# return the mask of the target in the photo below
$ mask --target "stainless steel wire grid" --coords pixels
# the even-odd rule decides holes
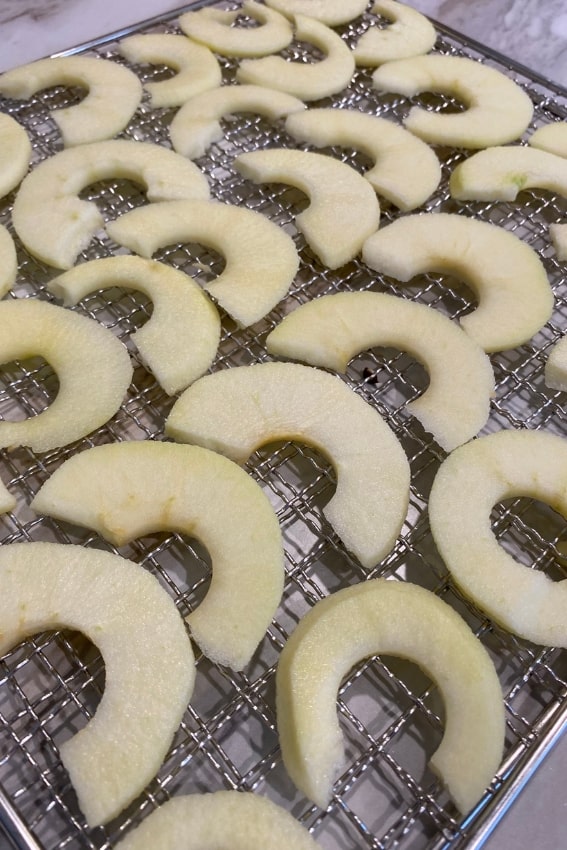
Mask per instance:
[[[430,485],[444,453],[407,411],[407,403],[427,386],[426,372],[405,354],[380,348],[357,357],[349,367],[346,382],[383,415],[403,444],[413,468],[410,512],[394,550],[370,575],[344,549],[320,511],[334,490],[333,468],[314,450],[294,443],[280,443],[257,452],[246,467],[270,497],[281,523],[286,553],[286,586],[278,613],[253,660],[243,673],[232,673],[199,656],[196,690],[164,765],[144,794],[107,828],[87,829],[58,754],[58,746],[93,716],[104,688],[104,666],[96,648],[76,632],[39,633],[0,661],[0,819],[21,848],[112,848],[124,832],[172,795],[234,788],[267,795],[294,814],[325,848],[388,850],[476,848],[561,729],[567,709],[567,664],[563,651],[530,645],[495,627],[455,590],[431,540],[426,509]],[[463,615],[493,656],[506,700],[507,730],[505,761],[491,789],[468,819],[461,822],[449,798],[426,765],[443,732],[443,707],[431,682],[411,663],[387,657],[370,658],[355,668],[341,686],[338,704],[349,764],[337,783],[329,810],[321,811],[296,792],[281,763],[275,724],[274,674],[279,652],[302,613],[328,593],[375,575],[411,580],[434,591]],[[225,122],[225,137],[197,162],[209,179],[213,197],[261,211],[293,234],[301,256],[301,268],[287,298],[264,321],[240,331],[226,315],[214,370],[268,359],[264,345],[266,335],[290,309],[318,295],[349,289],[384,291],[426,303],[455,319],[471,308],[471,293],[458,282],[427,275],[405,286],[371,272],[358,260],[334,273],[321,266],[294,228],[294,215],[307,203],[300,193],[285,187],[251,185],[232,169],[235,154],[267,146],[294,146],[282,127],[242,113]],[[565,435],[566,398],[544,387],[543,369],[547,353],[567,325],[567,284],[548,241],[547,223],[567,217],[566,201],[547,192],[530,192],[515,204],[461,204],[450,199],[446,179],[462,154],[439,148],[445,180],[424,209],[453,211],[490,221],[516,233],[540,253],[557,298],[553,320],[527,345],[492,357],[498,384],[486,432],[507,428],[541,428]],[[76,309],[108,326],[130,347],[135,367],[134,379],[122,408],[108,424],[77,444],[40,455],[25,449],[0,452],[0,477],[18,497],[18,509],[0,519],[0,543],[51,540],[113,550],[96,535],[34,515],[27,505],[47,477],[71,454],[96,444],[125,439],[163,439],[163,423],[172,403],[138,359],[127,338],[151,314],[151,305],[142,295],[116,289],[87,297]],[[492,518],[497,538],[524,563],[563,579],[567,562],[567,527],[563,519],[540,503],[521,498],[496,506]],[[200,544],[177,534],[154,534],[118,550],[159,577],[183,616],[199,604],[208,587],[210,563]],[[533,127],[567,116],[567,94],[440,26],[436,51],[479,59],[516,79],[534,99]],[[43,409],[57,393],[57,378],[46,363],[39,359],[3,365],[0,375],[0,418],[22,418]],[[15,116],[31,134],[35,163],[61,149],[61,141],[47,110],[76,102],[81,94],[57,87],[24,102],[1,100],[0,109]],[[405,98],[373,92],[368,71],[357,70],[347,91],[322,103],[351,106],[400,121],[411,105]],[[108,220],[144,202],[143,192],[123,180],[92,185],[83,195],[96,201]],[[158,256],[204,282],[222,269],[222,259],[193,244],[164,249]],[[33,259],[18,245],[20,269],[17,285],[8,297],[52,299],[45,284],[56,272]],[[123,136],[169,145],[167,127],[174,110],[152,110],[144,101]],[[127,31],[79,49],[123,63],[115,44]],[[100,234],[80,260],[113,255],[117,247]],[[178,32],[175,17],[134,28],[144,32]],[[342,149],[327,150],[360,170],[367,164],[362,156]],[[415,100],[438,110],[459,108],[444,97],[424,96]],[[341,31],[351,44],[370,22],[364,17]],[[168,77],[166,68],[136,67],[143,81]],[[233,82],[236,61],[221,60],[226,84]],[[0,208],[0,220],[10,228],[11,195]],[[308,59],[304,44],[288,49],[289,58]],[[399,214],[382,203],[383,225]]]

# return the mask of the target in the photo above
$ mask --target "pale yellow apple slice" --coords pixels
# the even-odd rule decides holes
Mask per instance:
[[[0,298],[4,296],[13,286],[16,280],[18,267],[16,249],[12,238],[8,230],[2,225],[0,225]]]
[[[218,663],[240,670],[248,663],[271,622],[281,598],[284,575],[282,540],[277,519],[269,501],[257,483],[240,467],[220,455],[202,448],[150,441],[137,441],[102,445],[70,458],[54,473],[37,494],[31,506],[37,512],[92,529],[117,546],[149,533],[161,530],[181,532],[197,538],[206,546],[212,561],[212,580],[205,598],[187,618],[193,637],[207,656]]]
[[[520,192],[532,188],[539,188],[555,192],[567,199],[567,159],[537,148],[522,146],[502,146],[479,152],[456,167],[451,175],[450,184],[451,195],[458,200],[515,201]],[[567,261],[567,224],[551,224],[549,228],[550,234],[559,261]]]
[[[296,440],[315,446],[332,462],[337,474],[336,492],[324,509],[325,515],[347,548],[352,551],[365,567],[373,567],[392,549],[406,516],[409,496],[409,465],[401,445],[377,412],[338,378],[320,370],[291,363],[266,363],[226,369],[201,378],[179,397],[166,421],[166,434],[179,441],[198,444],[222,453],[241,464],[262,444],[277,440]]]
[[[564,336],[561,340],[554,345],[547,359],[545,367],[545,382],[548,387],[562,391],[567,391],[567,336]]]
[[[31,142],[24,128],[14,119],[8,115],[0,113],[0,199],[4,197],[17,187],[25,175],[28,169],[32,152]]]
[[[94,260],[81,264],[48,282],[48,290],[63,300],[66,306],[75,305],[90,293],[115,286],[141,291],[153,301],[153,312],[146,324],[131,336],[142,358],[167,393],[171,395],[183,389],[207,371],[215,358],[220,338],[220,319],[217,310],[198,285],[188,275],[163,263],[131,256],[119,256]]]
[[[266,339],[266,348],[271,354],[305,361],[310,364],[345,372],[350,359],[365,349],[377,346],[391,346],[408,352],[425,365],[430,379],[428,389],[416,400],[408,403],[407,408],[435,438],[447,452],[472,438],[485,425],[489,415],[490,399],[494,392],[494,376],[490,362],[483,350],[455,324],[432,308],[387,294],[371,292],[345,292],[317,298],[301,306],[286,317]]]
[[[193,651],[183,623],[171,598],[151,574],[138,565],[113,554],[80,546],[49,543],[23,543],[0,546],[0,652],[2,656],[27,637],[49,629],[69,628],[80,631],[99,648],[105,664],[105,688],[95,715],[86,726],[60,746],[60,754],[90,828],[110,821],[135,799],[160,769],[192,694],[195,675]]]
[[[363,259],[371,268],[406,283],[417,275],[430,272],[453,275],[462,280],[472,289],[478,300],[478,306],[470,313],[460,318],[461,327],[487,352],[501,351],[523,344],[545,325],[553,311],[553,294],[544,267],[534,250],[511,232],[492,224],[460,215],[441,213],[426,213],[401,218],[370,237],[363,247]]]
[[[0,514],[6,513],[13,510],[17,506],[17,501],[15,497],[10,493],[1,480],[0,483]]]
[[[469,58],[443,55],[428,55],[388,62],[373,73],[373,86],[381,92],[392,92],[412,97],[423,92],[436,92],[454,97],[465,104],[467,108],[462,112],[440,113],[413,106],[404,122],[407,129],[429,143],[476,149],[502,144],[519,138],[530,123],[533,107],[530,97],[512,80],[500,72]]]
[[[428,53],[434,46],[437,35],[435,28],[425,16],[416,10],[396,0],[378,0],[372,7],[373,14],[382,16],[391,22],[386,28],[371,27],[359,38],[354,49],[355,63],[360,66],[375,67],[390,61],[412,57]]]
[[[272,148],[238,155],[234,161],[235,168],[245,177],[257,183],[275,183],[280,182],[292,185],[308,195],[310,202],[309,206],[295,217],[296,226],[304,234],[306,241],[324,265],[334,270],[350,261],[361,251],[364,241],[377,230],[380,218],[380,207],[372,186],[350,166],[332,157],[312,152],[281,148]]]
[[[222,273],[204,287],[240,325],[246,327],[260,320],[285,296],[297,272],[299,260],[293,241],[283,230],[260,214],[246,208],[217,202],[181,201],[153,205],[136,209],[109,224],[106,229],[113,240],[136,253],[149,257],[160,248],[177,243],[200,243],[212,248],[224,256],[226,265]]]
[[[50,114],[60,131],[66,147],[109,139],[121,132],[127,125],[139,105],[142,94],[142,86],[137,76],[130,70],[110,60],[79,55],[42,59],[6,72],[0,76],[0,93],[13,98],[28,99],[40,90],[57,85],[76,86],[87,89],[87,95],[80,103],[67,108],[54,110]]]
[[[13,221],[16,232],[29,252],[51,266],[64,269],[71,268],[78,254],[89,245],[93,235],[104,226],[104,220],[95,203],[81,199],[77,196],[87,186],[96,181],[115,178],[129,179],[146,187],[148,201],[160,201],[190,198],[205,200],[210,194],[207,179],[195,165],[172,151],[155,144],[124,140],[111,140],[78,147],[60,152],[39,164],[24,180],[17,194],[13,209]]]
[[[228,10],[211,7],[205,7],[195,11],[185,13],[179,17],[179,26],[186,35],[221,55],[233,57],[259,57],[278,52],[289,45],[293,37],[293,30],[287,19],[278,12],[252,0],[246,0],[238,10]],[[238,19],[245,15],[259,25],[256,26],[238,26]]]
[[[312,18],[295,15],[295,39],[313,45],[324,54],[324,59],[314,62],[289,61],[279,56],[268,56],[258,59],[242,59],[236,75],[238,82],[265,86],[288,93],[304,101],[309,101],[324,98],[341,91],[348,86],[355,69],[355,64],[352,52],[340,36],[324,24]]]
[[[382,653],[408,659],[420,666],[438,687],[445,705],[445,732],[440,745],[431,758],[430,765],[443,781],[461,812],[466,813],[476,804],[495,774],[502,759],[505,729],[504,703],[497,675],[489,655],[464,620],[448,605],[429,591],[411,583],[374,579],[338,591],[317,603],[301,620],[284,647],[279,660],[276,677],[277,724],[284,763],[297,788],[323,809],[329,804],[337,772],[344,766],[343,740],[336,713],[336,696],[342,679],[354,665],[369,656]]]
[[[85,436],[108,421],[119,409],[131,380],[133,371],[127,349],[111,332],[91,319],[45,302],[30,298],[0,302],[0,364],[40,356],[53,368],[59,380],[59,389],[55,400],[41,413],[20,421],[0,421],[0,448],[28,446],[39,453],[68,444]]]
[[[528,139],[528,142],[531,146],[562,157],[567,157],[567,121],[559,121],[539,127]]]
[[[375,161],[374,166],[365,172],[364,176],[377,192],[402,210],[408,211],[422,205],[436,189],[441,179],[441,171],[438,158],[429,146],[400,126],[388,120],[353,109],[335,107],[306,110],[289,116],[286,121],[286,131],[297,140],[321,147],[337,145],[353,148],[362,152]]]
[[[520,496],[537,499],[548,504],[567,519],[567,440],[546,432],[505,430],[478,439],[456,449],[442,464],[433,483],[429,503],[429,515],[432,534],[440,554],[461,590],[490,617],[510,631],[538,644],[567,647],[567,581],[554,582],[543,573],[521,564],[499,544],[491,528],[490,515],[493,507],[503,500]]]
[[[317,20],[330,27],[339,26],[353,20],[365,12],[368,0],[265,0],[268,6],[291,18],[298,15],[304,15]]]
[[[179,796],[168,801],[152,813],[116,846],[117,850],[202,850],[267,850],[317,850],[318,845],[307,830],[286,810],[266,798],[249,792],[219,791],[213,793]]]
[[[195,159],[203,156],[212,143],[222,139],[224,134],[219,119],[241,112],[249,112],[262,115],[272,121],[276,121],[298,111],[306,109],[304,103],[288,94],[261,86],[247,85],[226,85],[191,99],[178,110],[170,125],[170,136],[173,147],[179,153],[191,159]]]
[[[133,64],[163,64],[177,72],[169,79],[145,83],[144,87],[150,96],[151,107],[171,107],[180,106],[193,96],[221,85],[222,75],[218,61],[208,49],[191,41],[185,37],[172,34],[155,33],[134,35],[120,41],[119,46],[120,53]]]

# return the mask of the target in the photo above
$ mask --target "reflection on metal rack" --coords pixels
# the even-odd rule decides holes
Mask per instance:
[[[371,574],[411,580],[435,591],[465,617],[494,658],[506,699],[508,727],[506,758],[502,774],[476,812],[461,824],[448,797],[424,765],[441,737],[443,714],[436,691],[416,667],[398,659],[371,658],[355,668],[341,687],[338,703],[349,761],[328,811],[322,812],[297,795],[281,763],[275,726],[274,672],[279,652],[303,612],[328,593],[369,577],[342,547],[320,512],[334,489],[333,473],[326,461],[310,448],[287,443],[256,454],[246,467],[262,485],[279,515],[286,551],[287,586],[276,618],[249,668],[236,675],[199,657],[196,691],[166,762],[146,793],[109,827],[87,831],[56,747],[93,715],[104,687],[104,668],[98,652],[82,636],[65,632],[38,635],[12,652],[0,665],[0,817],[22,847],[65,848],[108,848],[155,806],[174,794],[233,788],[266,794],[292,812],[326,848],[478,848],[493,823],[560,729],[566,712],[567,674],[564,652],[527,645],[493,626],[454,590],[430,538],[426,512],[428,490],[443,453],[406,411],[406,403],[422,391],[428,381],[422,368],[397,351],[377,350],[355,358],[345,380],[385,417],[405,447],[413,469],[409,514],[395,549]],[[265,360],[264,338],[287,311],[315,296],[346,289],[387,291],[426,303],[455,318],[470,308],[469,294],[459,283],[449,290],[430,275],[402,288],[372,273],[358,260],[333,273],[320,266],[293,227],[293,217],[305,200],[288,188],[249,185],[233,171],[232,158],[242,151],[294,143],[281,128],[246,114],[227,120],[225,137],[198,162],[209,178],[214,198],[259,210],[295,235],[302,265],[288,298],[263,321],[243,332],[224,316],[222,340],[214,370]],[[446,179],[461,154],[440,150],[445,180],[425,209],[463,212],[511,229],[541,254],[557,297],[553,320],[527,346],[492,357],[498,385],[487,430],[526,427],[565,433],[565,398],[545,388],[542,375],[546,354],[567,323],[567,285],[547,241],[547,223],[567,215],[566,203],[547,193],[531,193],[522,204],[457,204],[449,198]],[[72,453],[113,439],[163,439],[163,423],[172,403],[132,353],[136,373],[126,401],[113,420],[81,443],[39,456],[24,449],[0,452],[0,478],[19,496],[19,509],[0,519],[0,543],[49,539],[111,549],[97,537],[34,515],[26,506],[46,478]],[[205,595],[209,579],[208,556],[196,542],[174,534],[148,536],[119,551],[157,575],[184,615]],[[567,528],[552,512],[521,498],[494,509],[494,532],[523,562],[565,577]],[[45,407],[58,388],[48,364],[29,360],[3,368],[0,378],[0,418],[18,418]],[[76,102],[76,92],[55,88],[25,103],[3,101],[0,105],[28,128],[37,162],[62,147],[47,109]],[[511,75],[527,88],[535,103],[534,127],[567,114],[567,96],[479,51],[454,34],[441,30],[436,50],[480,58]],[[151,307],[140,295],[110,290],[87,297],[77,309],[105,324],[124,339],[148,317]],[[358,108],[400,121],[408,107],[404,99],[371,91],[368,71],[357,71],[349,89],[327,103]],[[97,201],[107,218],[114,218],[144,201],[142,193],[124,181],[113,181],[91,187],[85,195]],[[158,256],[204,281],[221,269],[221,260],[195,245],[166,249]],[[124,136],[168,145],[169,110],[152,110],[143,103]],[[13,296],[49,298],[44,285],[54,274],[19,248],[20,274]],[[92,243],[82,260],[111,255],[115,248],[102,233]],[[122,62],[111,39],[89,46],[93,53]],[[330,152],[359,169],[366,165],[363,157],[338,149]],[[145,80],[168,76],[162,68],[136,68]],[[175,19],[147,26],[147,31],[176,31]],[[236,62],[223,60],[225,82],[233,82]],[[344,37],[353,41],[365,23],[343,28]],[[0,210],[0,220],[10,226],[10,197]],[[396,212],[383,204],[383,222],[396,218]],[[446,101],[435,96],[429,103],[440,110]],[[287,55],[303,58],[303,48],[292,48]]]

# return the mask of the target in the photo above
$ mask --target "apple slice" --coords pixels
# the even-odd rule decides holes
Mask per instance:
[[[300,306],[284,319],[266,339],[266,348],[271,354],[305,361],[310,364],[345,372],[350,359],[365,349],[376,346],[391,346],[408,352],[426,366],[431,383],[420,398],[407,404],[409,409],[447,452],[475,436],[488,420],[490,399],[494,392],[494,376],[490,362],[483,350],[454,323],[427,305],[414,303],[392,295],[373,292],[344,292],[317,298]]]
[[[171,598],[150,573],[117,555],[80,546],[34,542],[0,546],[0,618],[2,625],[0,652],[2,656],[27,637],[49,629],[69,628],[82,632],[102,652],[106,673],[104,693],[95,715],[82,730],[60,746],[61,759],[69,775],[89,827],[109,822],[140,794],[160,768],[192,694],[195,675],[193,652],[184,625]]]
[[[390,61],[412,57],[428,53],[434,46],[437,36],[436,30],[428,19],[418,11],[395,0],[378,0],[372,7],[373,14],[382,16],[392,23],[385,28],[372,27],[363,34],[356,43],[354,50],[355,61],[358,66],[375,67]]]
[[[97,446],[66,461],[40,489],[30,506],[37,512],[92,529],[118,547],[136,538],[158,530],[177,531],[197,538],[207,547],[212,563],[212,580],[205,599],[187,618],[193,637],[207,656],[218,663],[240,670],[248,663],[272,620],[282,595],[284,574],[282,541],[278,522],[270,503],[257,483],[237,465],[219,455],[202,448],[150,441],[135,441]]]
[[[520,192],[532,188],[540,188],[555,192],[567,199],[567,159],[537,148],[524,146],[502,146],[479,152],[455,168],[450,179],[451,196],[458,200],[515,201]],[[567,261],[567,224],[551,224],[549,228],[552,241],[559,261]]]
[[[528,143],[533,147],[563,157],[567,157],[567,121],[558,121],[539,127],[528,139]]]
[[[459,587],[487,615],[510,631],[538,644],[567,647],[567,581],[554,582],[543,573],[522,565],[502,548],[491,529],[490,512],[498,502],[517,496],[531,497],[547,503],[567,519],[567,440],[546,432],[505,430],[478,439],[456,449],[442,464],[433,483],[429,503],[429,514],[431,529],[438,550]]]
[[[339,145],[361,151],[375,162],[374,166],[364,174],[365,178],[377,192],[405,212],[422,205],[436,189],[441,179],[441,171],[438,158],[430,147],[403,128],[388,120],[353,109],[333,107],[307,110],[290,115],[286,121],[286,131],[298,141],[312,144],[318,147]]]
[[[221,85],[222,75],[218,61],[208,49],[191,41],[183,36],[164,33],[133,35],[119,42],[120,53],[130,62],[136,64],[159,64],[174,69],[177,73],[169,79],[145,83],[144,88],[149,93],[151,106],[155,108],[180,106],[193,96]]]
[[[0,448],[26,446],[37,452],[42,452],[66,445],[85,436],[107,422],[119,409],[132,378],[132,366],[126,348],[111,332],[94,321],[81,315],[36,299],[28,298],[0,302],[0,364],[41,355],[54,370],[59,380],[59,389],[55,399],[46,410],[32,417],[19,421],[0,421]]]
[[[547,359],[545,367],[545,382],[548,387],[562,391],[567,391],[567,336],[563,336],[553,347]]]
[[[16,232],[30,253],[49,265],[64,269],[71,268],[78,254],[88,246],[93,235],[104,226],[104,220],[95,203],[77,197],[85,187],[99,180],[121,178],[140,183],[146,188],[148,201],[159,201],[192,198],[202,200],[208,199],[210,194],[207,179],[195,165],[172,151],[155,144],[120,139],[85,145],[60,152],[39,164],[22,182],[13,207],[13,222]]]
[[[24,177],[28,169],[32,153],[31,143],[25,129],[14,119],[9,115],[0,113],[0,148],[2,155],[0,162],[0,200],[16,188]]]
[[[257,113],[273,121],[283,118],[295,112],[306,109],[304,103],[288,94],[261,86],[245,85],[231,86],[227,85],[190,99],[178,111],[170,124],[170,136],[174,150],[192,160],[203,156],[212,143],[222,139],[224,134],[219,119],[235,113],[246,112]]]
[[[438,92],[456,98],[468,107],[465,111],[448,114],[413,107],[404,121],[406,128],[428,143],[475,149],[501,144],[518,139],[529,125],[533,111],[532,100],[515,82],[498,71],[469,58],[443,55],[428,55],[388,62],[373,73],[373,86],[381,92],[392,92],[412,97],[423,92]]]
[[[131,256],[119,256],[90,261],[79,265],[50,281],[47,286],[50,292],[63,300],[66,306],[75,305],[92,292],[117,286],[143,292],[153,301],[153,314],[145,325],[130,336],[146,364],[169,395],[179,392],[207,371],[215,358],[220,338],[220,319],[217,310],[198,285],[186,274],[162,263]]]
[[[272,148],[238,155],[234,161],[234,166],[243,176],[257,183],[285,183],[296,187],[309,196],[310,202],[308,208],[296,216],[296,226],[304,234],[306,241],[324,265],[333,270],[351,261],[361,251],[364,241],[377,230],[380,218],[380,207],[374,191],[368,182],[350,166],[332,157],[316,153],[284,148]]]
[[[392,548],[404,521],[408,508],[410,474],[408,462],[400,443],[377,412],[338,378],[320,370],[291,363],[265,363],[256,365],[226,369],[201,378],[179,397],[166,421],[166,434],[181,442],[195,443],[220,452],[242,464],[260,445],[277,440],[297,440],[314,446],[330,459],[337,473],[337,491],[324,509],[326,517],[349,550],[368,568],[375,566]]]
[[[0,481],[0,514],[6,513],[13,510],[17,506],[17,501],[15,497],[10,493],[1,480]]]
[[[237,82],[265,86],[288,93],[304,101],[309,101],[324,98],[341,91],[348,86],[355,70],[355,64],[352,52],[340,36],[324,24],[312,18],[299,14],[294,17],[295,27],[295,39],[313,45],[325,55],[323,60],[307,63],[287,60],[279,56],[268,56],[258,59],[242,59],[236,75]]]
[[[284,764],[297,787],[321,808],[326,808],[331,799],[334,780],[344,761],[343,741],[336,714],[335,699],[342,679],[354,665],[369,656],[380,653],[406,658],[418,664],[437,685],[444,700],[446,716],[444,738],[429,764],[446,785],[460,811],[464,814],[475,805],[490,782],[502,759],[505,729],[504,703],[497,675],[489,655],[469,627],[452,608],[429,591],[406,582],[373,579],[339,591],[318,602],[301,620],[284,647],[278,663],[276,678],[276,697],[279,738]]]
[[[213,248],[226,258],[226,267],[217,279],[203,286],[241,326],[246,327],[260,320],[285,296],[299,267],[299,258],[292,239],[287,233],[262,215],[246,208],[217,202],[179,201],[142,207],[125,214],[107,226],[107,231],[114,241],[143,256],[149,257],[160,248],[173,244],[198,242]]]
[[[288,812],[268,799],[250,792],[218,791],[213,793],[180,796],[171,799],[150,814],[143,822],[116,845],[116,850],[149,850],[155,848],[166,850],[217,850],[229,847],[234,850],[316,850],[319,846],[304,827]]]
[[[106,59],[75,55],[42,59],[6,72],[0,76],[0,93],[13,98],[29,99],[40,90],[58,85],[77,86],[88,89],[86,97],[78,104],[64,109],[49,112],[60,131],[66,147],[109,139],[121,132],[128,124],[140,102],[142,94],[142,86],[137,76],[124,66]]]
[[[229,10],[212,7],[206,7],[181,15],[178,22],[182,31],[192,39],[203,44],[220,55],[232,57],[258,57],[278,52],[289,45],[293,37],[292,27],[285,17],[278,12],[252,0],[245,0],[238,10]],[[235,25],[242,16],[250,18],[259,25],[252,27]]]
[[[298,15],[305,15],[331,27],[338,26],[348,23],[365,12],[368,0],[265,0],[268,6],[291,18]]]
[[[511,232],[490,223],[455,214],[427,213],[402,217],[370,237],[363,246],[363,259],[371,268],[406,283],[417,275],[430,272],[454,275],[469,285],[479,300],[476,309],[460,319],[461,327],[487,352],[501,351],[523,344],[544,326],[551,316],[553,308],[553,294],[543,265],[534,250]]]
[[[0,225],[0,299],[12,288],[16,280],[18,268],[16,249],[12,238],[8,230],[2,225]]]

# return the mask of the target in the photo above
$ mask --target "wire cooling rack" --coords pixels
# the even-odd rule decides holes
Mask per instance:
[[[104,688],[104,666],[96,649],[80,634],[62,631],[39,634],[14,650],[0,662],[0,809],[2,822],[21,848],[110,848],[149,812],[172,795],[227,789],[250,790],[269,796],[296,816],[325,848],[373,850],[476,847],[561,728],[566,709],[567,672],[564,652],[530,645],[493,626],[455,590],[431,540],[426,510],[430,485],[444,454],[407,411],[407,404],[427,386],[425,371],[404,353],[381,348],[355,358],[345,381],[383,415],[402,443],[412,466],[412,490],[407,519],[393,552],[369,575],[344,549],[320,511],[334,489],[333,469],[317,452],[299,444],[280,443],[256,453],[247,465],[277,509],[286,551],[286,589],[276,617],[249,667],[237,674],[198,657],[196,690],[167,758],[156,779],[132,806],[107,827],[88,830],[58,755],[58,746],[93,716]],[[505,697],[507,724],[506,751],[502,769],[477,809],[463,822],[426,764],[441,738],[444,712],[435,688],[416,666],[394,658],[371,658],[358,665],[340,687],[338,707],[349,760],[327,812],[317,809],[296,792],[282,765],[275,726],[274,675],[279,652],[302,614],[326,594],[376,575],[411,580],[434,591],[464,616],[494,659]],[[232,169],[235,154],[267,146],[294,146],[282,127],[242,113],[225,122],[225,137],[197,162],[207,175],[214,198],[260,210],[293,234],[301,256],[301,268],[287,298],[264,320],[243,331],[224,315],[222,340],[213,370],[266,360],[265,336],[291,308],[318,295],[347,289],[384,291],[428,304],[454,318],[471,309],[471,293],[458,282],[427,275],[403,287],[355,261],[334,273],[321,266],[294,228],[294,217],[306,200],[291,188],[251,185]],[[541,428],[565,435],[566,397],[544,387],[543,369],[547,353],[567,323],[567,285],[548,241],[548,223],[566,218],[566,202],[548,193],[534,191],[515,204],[461,204],[449,199],[446,179],[463,154],[438,148],[443,165],[443,184],[424,209],[458,212],[498,224],[526,240],[542,257],[557,299],[552,321],[527,345],[492,357],[497,383],[486,432],[507,428]],[[127,439],[163,439],[163,421],[173,404],[140,362],[127,337],[151,315],[151,305],[138,293],[111,290],[88,297],[75,309],[105,324],[130,347],[135,368],[134,379],[122,408],[108,424],[77,444],[40,455],[25,449],[0,452],[0,477],[18,497],[18,509],[0,519],[0,543],[49,540],[115,550],[95,535],[34,515],[27,505],[47,477],[68,457],[95,444]],[[520,497],[495,507],[492,518],[498,540],[524,563],[563,579],[567,562],[567,527],[561,518],[541,504]],[[170,593],[183,616],[193,609],[206,594],[211,570],[207,554],[198,543],[178,534],[154,534],[117,550],[154,573]],[[0,373],[0,418],[18,419],[42,410],[57,393],[57,380],[47,363],[37,359],[4,365]],[[435,51],[477,58],[511,76],[525,88],[536,105],[532,128],[567,116],[567,94],[441,27]],[[76,91],[56,87],[26,102],[2,100],[0,106],[28,128],[36,163],[63,147],[47,109],[71,105],[81,97]],[[400,121],[410,107],[407,99],[372,91],[369,71],[357,70],[348,89],[319,105],[351,106]],[[109,181],[91,186],[83,196],[95,200],[108,220],[144,202],[143,194],[129,182]],[[203,283],[220,272],[222,259],[197,245],[164,249],[157,258],[177,266]],[[45,284],[56,273],[35,260],[18,244],[20,273],[11,297],[52,299]],[[167,128],[174,110],[152,110],[145,101],[122,136],[169,145]],[[79,48],[126,65],[116,51],[117,39],[133,30]],[[100,233],[79,261],[112,255],[117,247]],[[143,24],[137,31],[178,32],[175,17]],[[341,149],[327,150],[360,170],[368,165],[363,156]],[[444,97],[423,96],[415,100],[438,110],[459,108]],[[340,31],[351,44],[370,23],[365,17]],[[136,67],[144,81],[168,77],[166,68]],[[221,59],[225,83],[232,83],[237,62]],[[0,208],[0,220],[10,228],[11,195]],[[289,58],[306,59],[305,44],[288,49]],[[399,214],[382,203],[383,225]]]

